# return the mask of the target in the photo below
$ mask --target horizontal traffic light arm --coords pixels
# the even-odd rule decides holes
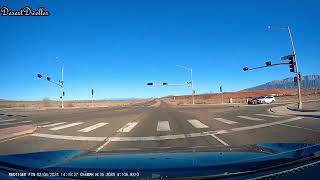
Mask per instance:
[[[254,70],[268,67],[275,66],[283,65],[287,65],[290,63],[277,63],[275,64],[262,66],[251,68],[246,68],[248,69],[244,70],[245,68],[242,69],[245,71]]]
[[[63,87],[63,82],[59,81],[59,83],[58,83],[54,81],[49,77],[44,77],[43,75],[39,74],[37,74],[38,79],[39,78],[47,81],[57,85],[61,87]]]

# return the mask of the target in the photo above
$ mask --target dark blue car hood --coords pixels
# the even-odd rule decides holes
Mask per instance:
[[[117,173],[128,172],[138,172],[140,177],[144,175],[148,176],[156,174],[160,176],[174,177],[205,176],[216,174],[234,173],[238,172],[249,171],[272,166],[293,161],[312,156],[320,151],[320,145],[288,143],[278,143],[276,144],[259,144],[247,146],[221,149],[183,151],[157,152],[120,152],[98,153],[79,150],[66,150],[42,152],[23,154],[0,156],[0,163],[1,167],[9,167],[27,171],[46,172],[113,172]]]

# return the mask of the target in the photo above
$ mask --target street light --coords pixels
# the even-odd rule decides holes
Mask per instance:
[[[272,29],[278,29],[287,30],[289,35],[290,43],[291,41],[292,55],[293,59],[292,60],[292,67],[290,63],[290,72],[292,72],[291,68],[296,74],[297,83],[298,89],[298,109],[302,109],[303,105],[302,106],[301,93],[301,88],[299,76],[298,64],[297,62],[295,49],[293,40],[290,28],[289,26],[268,26],[267,29],[269,32]],[[289,60],[291,61],[290,58]]]
[[[61,84],[61,107],[64,108],[64,99],[63,101],[64,93],[64,63],[60,61],[58,61],[58,57],[56,57],[56,62],[58,62],[56,63],[61,62],[62,65],[61,70],[61,80],[59,81]]]
[[[188,68],[184,66],[180,65],[176,65],[176,66],[184,69],[190,72],[190,80],[192,92],[192,104],[195,104],[195,100],[194,93],[195,93],[194,89],[194,85],[192,77],[192,68]]]

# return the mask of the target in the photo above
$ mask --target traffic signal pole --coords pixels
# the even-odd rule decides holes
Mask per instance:
[[[289,37],[291,42],[292,50],[294,57],[295,68],[296,78],[298,89],[297,87],[298,91],[298,109],[302,109],[303,108],[301,94],[301,85],[299,75],[298,65],[297,61],[296,56],[294,45],[294,43],[292,37],[291,31],[289,26],[287,26],[288,34],[289,32]]]
[[[64,108],[64,99],[63,101],[64,95],[64,64],[62,64],[62,68],[61,75],[62,75],[61,80],[61,107]]]

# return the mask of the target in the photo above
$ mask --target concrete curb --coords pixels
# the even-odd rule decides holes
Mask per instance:
[[[36,131],[37,127],[30,125],[22,125],[24,126],[20,126],[7,128],[0,129],[0,140],[3,140],[16,137],[21,136],[28,134],[30,134]]]

